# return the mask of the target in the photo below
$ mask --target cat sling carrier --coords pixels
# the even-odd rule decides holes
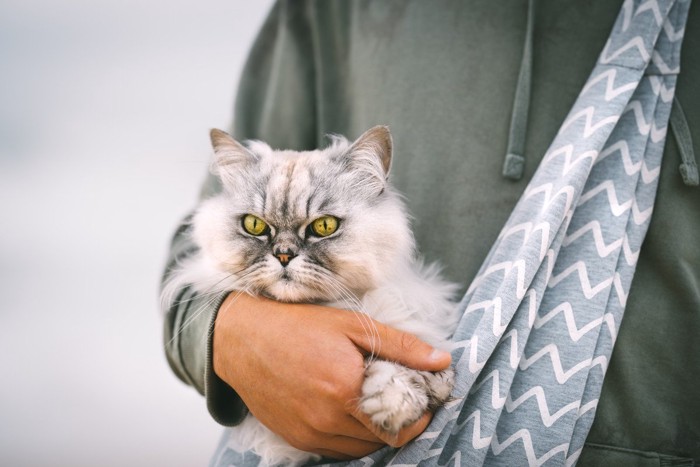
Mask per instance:
[[[680,49],[690,0],[626,0],[610,36],[588,80],[459,306],[464,313],[454,337],[453,364],[458,375],[452,401],[437,411],[429,427],[415,440],[397,451],[387,447],[347,465],[492,465],[575,465],[592,424],[604,376],[623,314],[638,256],[651,217],[679,65]],[[234,463],[253,461],[254,455],[229,451],[222,458]]]

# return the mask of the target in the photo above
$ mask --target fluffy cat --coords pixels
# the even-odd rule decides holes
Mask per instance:
[[[241,290],[287,302],[314,302],[362,312],[386,324],[414,334],[435,346],[445,348],[457,322],[456,308],[451,300],[456,288],[440,278],[436,267],[424,267],[416,257],[413,237],[406,212],[400,197],[387,182],[392,155],[392,139],[387,127],[377,126],[367,131],[353,143],[336,136],[329,147],[321,150],[299,152],[273,149],[257,140],[241,145],[221,130],[212,130],[211,139],[215,154],[213,170],[223,183],[221,193],[203,202],[192,220],[192,236],[199,249],[173,273],[164,291],[166,302],[183,284],[191,284],[202,293]],[[414,370],[395,363],[368,358],[359,407],[376,425],[393,434],[420,418],[424,411],[442,405],[448,398],[454,384],[452,370],[435,373]],[[294,449],[249,415],[242,424],[232,429],[231,445],[240,450],[252,449],[262,457],[263,464],[298,464],[320,457]]]

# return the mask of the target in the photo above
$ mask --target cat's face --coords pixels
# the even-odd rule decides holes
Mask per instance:
[[[328,301],[346,298],[350,294],[358,296],[375,287],[398,264],[410,259],[413,252],[413,242],[402,204],[386,182],[391,152],[391,140],[386,127],[374,127],[351,145],[343,139],[336,139],[333,145],[323,150],[306,152],[274,151],[264,144],[255,142],[244,148],[222,132],[213,131],[212,138],[217,156],[216,168],[224,187],[223,193],[205,202],[195,217],[195,238],[207,257],[219,269],[235,276],[240,287],[284,301],[297,302]]]

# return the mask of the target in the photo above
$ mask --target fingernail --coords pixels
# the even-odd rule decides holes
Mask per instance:
[[[444,359],[450,355],[449,353],[438,349],[434,349],[430,355],[429,358],[434,361],[438,361]]]

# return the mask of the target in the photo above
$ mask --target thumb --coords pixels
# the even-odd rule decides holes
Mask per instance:
[[[397,362],[412,369],[428,371],[439,371],[448,368],[451,362],[451,356],[448,352],[435,348],[412,334],[401,331],[373,320],[370,327],[363,317],[364,325],[359,324],[353,328],[350,337],[357,346],[367,352],[381,359]]]

